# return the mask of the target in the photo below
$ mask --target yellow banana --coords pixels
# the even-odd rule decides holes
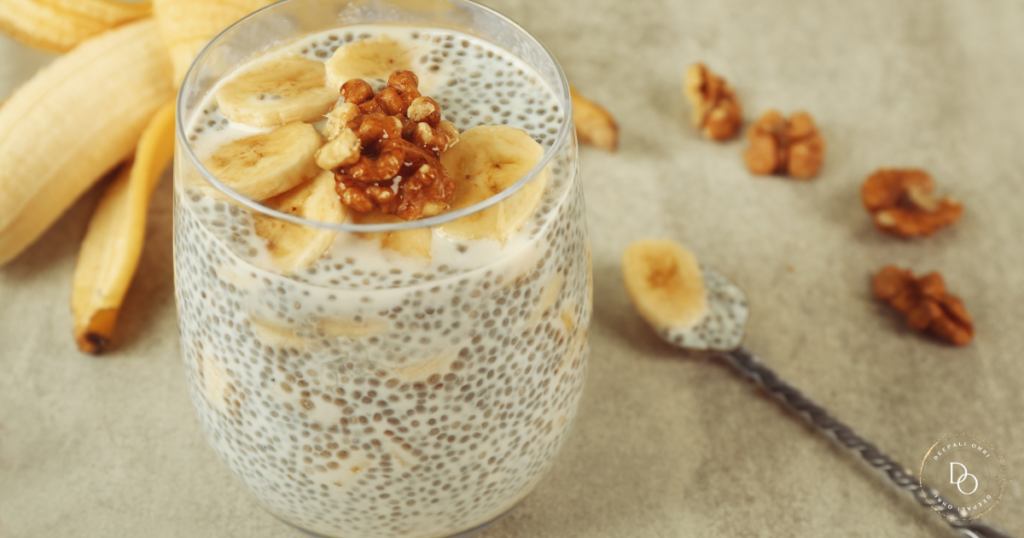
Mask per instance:
[[[55,61],[17,90],[0,110],[0,267],[14,257],[33,241],[100,177],[131,154],[143,130],[159,107],[175,96],[168,58],[153,20],[144,20],[125,25],[88,41]]]
[[[19,42],[32,47],[52,52],[66,52],[86,40],[122,24],[149,16],[152,2],[125,2],[113,0],[3,0],[0,4],[0,30]]]
[[[172,157],[174,148],[174,101],[164,105],[154,117],[143,133],[138,145],[133,163],[127,164],[107,188],[92,217],[80,252],[73,279],[71,305],[74,322],[74,337],[80,350],[91,353],[101,353],[110,339],[119,310],[139,261],[143,245],[148,205],[153,191]]]
[[[258,9],[270,4],[274,0],[153,0],[153,13],[159,25],[159,29],[172,60],[175,84],[180,83],[195,57],[210,40],[231,24]]]

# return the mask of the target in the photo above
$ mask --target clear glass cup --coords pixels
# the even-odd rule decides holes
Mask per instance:
[[[498,13],[465,0],[393,1],[288,0],[254,13],[223,32],[201,53],[183,83],[178,97],[174,227],[175,280],[182,353],[190,394],[207,438],[224,464],[266,510],[302,531],[326,537],[451,536],[481,528],[507,512],[529,493],[553,462],[575,417],[586,371],[592,295],[591,268],[568,85],[558,63],[534,37]],[[198,127],[192,121],[212,88],[247,59],[307,35],[337,28],[325,47],[360,39],[345,30],[360,23],[428,27],[424,40],[437,33],[437,50],[483,52],[459,41],[458,35],[473,36],[503,49],[494,63],[517,57],[534,71],[534,82],[549,90],[552,104],[530,128],[545,152],[540,162],[514,185],[475,205],[422,220],[389,224],[321,223],[272,210],[231,190],[204,168],[189,142]],[[422,232],[442,224],[495,211],[538,187],[545,195],[515,241],[452,245],[457,249],[412,267],[398,259],[393,267],[368,267],[355,245],[390,234]],[[335,235],[335,246],[318,263],[284,274],[260,254],[253,224],[255,220]],[[457,114],[454,100],[484,90],[469,76],[436,96],[447,113]],[[460,129],[500,122],[502,116],[463,115],[455,121]],[[457,263],[441,263],[465,249],[479,253]]]

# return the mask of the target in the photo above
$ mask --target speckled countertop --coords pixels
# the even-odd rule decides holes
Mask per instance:
[[[494,525],[482,537],[869,536],[947,536],[938,521],[713,362],[683,355],[659,342],[630,307],[619,277],[619,254],[632,239],[668,235],[684,243],[744,287],[754,306],[746,340],[776,369],[909,467],[916,466],[939,436],[964,430],[992,441],[1004,455],[1009,483],[1000,503],[985,518],[1024,537],[1024,330],[1024,150],[1024,4],[1016,2],[918,1],[819,2],[730,0],[661,2],[493,0],[485,2],[524,25],[552,49],[574,85],[615,112],[623,131],[619,153],[581,152],[597,286],[590,371],[578,421],[553,470],[513,514]],[[248,499],[206,444],[189,402],[178,353],[172,282],[169,176],[157,190],[140,269],[129,294],[112,354],[102,358],[82,357],[73,346],[68,301],[74,259],[99,190],[93,189],[32,247],[0,273],[0,537],[135,536],[299,537]],[[707,144],[689,126],[680,88],[685,65],[703,59],[734,83],[749,118],[770,107],[808,110],[817,118],[830,147],[822,177],[809,183],[749,177],[740,161],[744,143]],[[926,240],[901,241],[876,232],[859,203],[859,182],[880,166],[922,166],[967,206],[963,222]],[[913,333],[870,297],[869,276],[886,262],[942,272],[976,318],[977,339],[965,349],[953,348]],[[0,38],[0,99],[49,59]]]

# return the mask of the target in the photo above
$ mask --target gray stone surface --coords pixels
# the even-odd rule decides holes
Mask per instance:
[[[487,3],[521,23],[552,48],[574,85],[615,112],[623,130],[620,153],[582,152],[596,283],[590,375],[578,422],[553,471],[513,514],[490,528],[482,537],[857,536],[949,536],[937,521],[712,361],[686,356],[659,342],[631,308],[620,281],[618,256],[632,239],[667,235],[681,241],[744,287],[753,305],[747,340],[773,367],[908,466],[914,467],[941,435],[964,430],[988,439],[1002,449],[1011,483],[988,519],[1024,537],[1024,359],[1024,249],[1020,240],[1024,224],[1024,91],[1024,5],[1018,2],[918,1],[899,2],[693,1],[664,2],[492,0]],[[101,359],[79,355],[71,341],[68,299],[75,256],[98,191],[94,188],[41,239],[0,274],[0,536],[138,536],[299,537],[249,500],[208,448],[188,400],[178,351],[172,288],[170,186],[168,177],[156,193],[140,268],[127,299],[113,352]],[[725,75],[737,89],[748,119],[770,107],[810,110],[830,144],[824,173],[812,183],[750,177],[741,164],[744,142],[706,143],[688,126],[680,88],[684,66],[699,59]],[[879,166],[921,166],[933,172],[941,188],[966,203],[963,222],[928,239],[905,242],[876,233],[859,203],[859,184]],[[914,333],[870,297],[869,277],[886,262],[942,272],[976,318],[978,338],[967,348],[955,349]],[[0,98],[48,58],[0,39]]]

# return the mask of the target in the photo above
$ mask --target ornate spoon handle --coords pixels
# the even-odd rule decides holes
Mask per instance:
[[[961,520],[957,511],[950,507],[944,507],[936,501],[937,493],[933,488],[921,485],[906,469],[839,420],[835,419],[822,407],[812,401],[800,391],[785,381],[758,359],[754,353],[742,346],[734,350],[723,352],[719,355],[737,371],[755,385],[761,387],[781,402],[789,409],[812,424],[818,431],[826,435],[830,433],[839,444],[858,453],[864,461],[884,474],[892,484],[910,493],[919,504],[935,511],[962,536],[969,538],[1013,538],[982,523]]]

